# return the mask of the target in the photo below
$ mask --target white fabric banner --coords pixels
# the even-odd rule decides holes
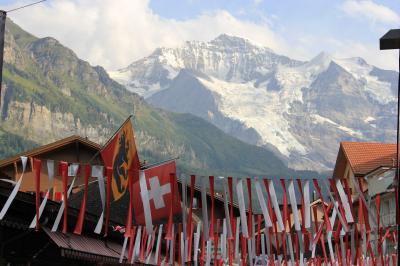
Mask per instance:
[[[236,260],[240,260],[239,251],[240,237],[239,239],[240,233],[240,217],[237,217],[236,220],[236,227],[235,244],[235,258]]]
[[[266,228],[267,227],[272,227],[272,223],[268,211],[266,204],[266,203],[259,180],[257,177],[255,180],[255,186],[258,199],[264,218]]]
[[[154,245],[155,231],[152,231],[152,233],[148,235],[146,250],[145,257],[146,258],[145,263],[148,264],[149,264],[151,256],[151,251]]]
[[[248,255],[248,265],[253,266],[254,259],[253,252],[254,251],[252,247],[252,239],[254,238],[254,234],[253,237],[248,239],[247,238],[248,253],[247,251]]]
[[[262,266],[266,266],[266,260],[265,245],[265,234],[262,233],[261,236],[261,252]]]
[[[154,260],[155,265],[157,265],[160,253],[161,240],[163,227],[163,224],[160,224],[159,228],[159,232],[158,233],[156,246],[155,257],[155,262]]]
[[[185,264],[185,243],[184,234],[182,230],[180,237],[180,248],[181,260],[182,264]]]
[[[348,223],[353,223],[354,221],[354,219],[352,215],[350,205],[348,199],[340,180],[339,178],[336,182],[336,187],[338,191],[342,204],[344,208],[345,214],[346,219]]]
[[[309,229],[311,226],[311,218],[310,203],[310,199],[309,180],[306,180],[304,184],[303,190],[304,200],[304,220],[305,218],[304,224],[305,228]]]
[[[199,243],[201,231],[201,222],[199,222],[198,224],[197,222],[197,226],[196,233],[194,235],[194,246],[193,250],[194,254],[193,255],[193,259],[196,265],[198,260],[198,255]]]
[[[127,247],[127,242],[129,237],[127,235],[126,237],[125,235],[124,240],[120,256],[119,261],[119,263],[122,263],[125,255],[126,245]]]
[[[243,188],[243,181],[241,178],[238,182],[237,180],[236,189],[238,200],[240,216],[241,221],[242,233],[245,238],[248,238],[249,234],[248,231],[246,213],[245,204]]]
[[[300,220],[298,212],[297,203],[294,187],[294,183],[292,179],[291,181],[290,179],[288,187],[289,197],[291,207],[294,220],[295,230],[297,232],[299,247],[300,253],[300,257],[302,257],[304,253],[303,235],[301,231],[301,227]]]
[[[300,219],[299,218],[297,204],[294,187],[293,180],[291,180],[289,181],[288,190],[289,198],[291,206],[293,218],[294,220],[295,230],[297,231],[301,231]]]
[[[102,204],[102,212],[97,223],[94,231],[96,234],[100,234],[103,226],[105,207],[105,193],[104,174],[104,167],[99,165],[93,165],[91,170],[91,175],[92,177],[96,177],[98,182],[100,196]]]
[[[138,230],[136,234],[136,237],[134,245],[133,253],[131,259],[131,264],[136,261],[136,257],[138,257],[140,253],[141,239],[141,235],[142,227],[140,226],[139,225]]]
[[[2,220],[7,212],[18,192],[20,187],[23,180],[24,173],[26,168],[27,160],[28,158],[24,156],[22,156],[20,157],[22,164],[22,172],[20,177],[18,181],[15,185],[12,191],[5,204],[0,212],[0,220]]]
[[[328,193],[330,199],[338,216],[338,217],[343,229],[346,231],[348,230],[347,225],[338,208],[338,205],[331,192],[328,184],[326,179],[323,179],[322,182],[324,185]],[[333,228],[333,224],[331,222],[331,224]]]
[[[211,262],[211,240],[209,240],[207,241],[206,252],[206,266],[210,266]]]
[[[228,188],[227,179],[223,178],[225,177],[220,177],[222,180],[223,188],[224,208],[226,221],[227,231],[227,237],[230,238],[232,237],[232,230],[230,218],[230,213],[228,204],[229,200],[228,195]]]
[[[176,244],[175,237],[175,227],[176,226],[172,225],[172,232],[171,236],[172,236],[170,244],[169,257],[170,261],[170,265],[173,265],[174,261],[174,256],[175,254],[173,252]]]
[[[278,225],[281,231],[285,231],[285,229],[283,223],[282,217],[281,215],[279,206],[273,183],[273,180],[269,180],[269,186],[268,186],[271,198],[271,199],[274,209],[275,214],[277,219]]]
[[[227,220],[229,220],[229,218],[224,218],[223,221],[223,230],[221,236],[221,252],[223,260],[226,261],[227,258],[226,253],[226,248],[227,230]]]
[[[186,179],[184,175],[181,175],[181,187],[182,191],[181,195],[182,209],[182,219],[183,231],[182,229],[183,234],[183,238],[186,243],[187,237],[187,188]]]
[[[362,193],[360,188],[358,184],[355,180],[353,176],[350,177],[350,178],[355,188],[358,195],[361,199],[365,205],[366,206],[368,206],[363,193]],[[371,220],[369,220],[372,225],[372,228],[376,228],[377,226],[376,222],[376,218],[374,212],[366,210],[370,219]]]
[[[286,233],[289,250],[289,252],[291,259],[292,265],[294,265],[295,260],[293,247],[292,240],[290,233]]]
[[[42,202],[39,208],[39,220],[44,210],[46,204],[49,197],[50,192],[54,185],[54,161],[52,160],[47,160],[48,178],[49,182],[48,183],[48,189],[46,193],[45,197]],[[30,228],[35,228],[36,226],[36,213],[29,227]]]
[[[209,237],[209,226],[207,204],[207,195],[206,190],[207,192],[206,184],[207,186],[207,182],[206,178],[202,178],[201,181],[201,192],[202,208],[203,226],[203,233],[205,241],[207,241]]]
[[[331,260],[332,262],[336,261],[334,251],[332,244],[332,236],[333,232],[332,231],[328,231],[330,232],[327,232],[327,238],[328,246],[330,254]],[[331,225],[333,226],[335,222],[337,213],[336,208],[334,208],[330,220]],[[332,204],[336,204],[338,203],[334,203]],[[339,255],[338,253],[337,255]]]
[[[146,178],[145,173],[142,169],[139,174],[140,193],[143,205],[144,214],[145,218],[146,230],[148,234],[151,234],[153,231],[152,219],[149,198],[149,191],[148,193]]]

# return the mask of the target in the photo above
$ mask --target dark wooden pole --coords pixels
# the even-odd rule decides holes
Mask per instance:
[[[7,14],[6,11],[0,10],[0,98],[1,100],[2,93],[2,88],[3,70],[4,50],[5,29],[6,18]],[[1,101],[0,102],[0,108],[1,106]]]
[[[395,49],[400,51],[400,29],[392,29],[387,32],[384,36],[380,38],[380,50],[390,50]],[[400,94],[400,52],[399,54],[399,77],[398,82],[397,115],[397,127],[396,150],[396,174],[395,174],[397,186],[397,191],[400,191],[400,185],[399,152],[399,126]],[[399,210],[397,208],[396,213],[396,220],[397,240],[398,238],[397,245],[397,265],[400,265],[400,255],[399,251],[400,247],[400,243],[399,239],[400,235],[399,221],[397,219],[398,214]]]

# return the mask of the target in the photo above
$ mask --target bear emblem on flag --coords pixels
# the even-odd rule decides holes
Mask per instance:
[[[131,120],[129,118],[121,127],[112,139],[108,143],[101,152],[102,157],[106,166],[112,168],[112,179],[111,183],[112,195],[114,201],[120,199],[124,194],[128,185],[128,172],[131,170],[137,173],[140,168],[139,156],[137,152]]]

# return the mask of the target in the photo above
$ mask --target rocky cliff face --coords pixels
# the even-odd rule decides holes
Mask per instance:
[[[302,62],[276,54],[268,48],[255,45],[247,40],[232,36],[222,35],[209,42],[188,42],[177,48],[160,48],[150,55],[118,71],[110,73],[112,77],[124,84],[129,90],[136,92],[145,97],[147,101],[158,107],[177,112],[194,114],[210,122],[227,133],[243,141],[266,148],[285,160],[290,166],[299,169],[310,169],[322,171],[332,169],[334,165],[340,141],[378,141],[391,142],[395,140],[395,118],[397,73],[393,71],[383,70],[368,64],[361,58],[336,59],[325,53],[321,53],[309,61]]]
[[[116,125],[123,117],[111,112],[107,106],[98,106],[103,103],[101,97],[108,97],[116,101],[120,95],[126,93],[123,87],[109,79],[104,69],[91,67],[88,63],[78,59],[72,51],[64,47],[53,38],[38,39],[22,30],[16,25],[9,21],[6,28],[5,53],[4,86],[1,99],[1,127],[5,130],[23,135],[36,142],[51,141],[70,134],[78,134],[86,136],[102,143],[109,136]],[[139,97],[130,93],[131,102],[123,102],[133,113],[133,103],[139,101]],[[90,113],[90,118],[85,113]]]

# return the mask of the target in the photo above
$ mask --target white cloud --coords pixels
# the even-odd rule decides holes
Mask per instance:
[[[150,9],[148,0],[118,0],[59,0],[57,1],[50,1],[45,5],[39,5],[10,14],[12,19],[26,30],[35,34],[40,37],[49,36],[54,37],[73,50],[81,57],[93,64],[99,64],[110,70],[127,66],[132,61],[143,57],[151,53],[155,48],[163,46],[176,46],[187,40],[210,40],[223,33],[244,37],[279,52],[284,52],[284,42],[270,28],[266,23],[257,23],[238,19],[226,11],[220,10],[204,13],[197,17],[182,21],[160,17]],[[15,2],[12,6],[19,6]]]
[[[340,58],[360,57],[366,60],[368,64],[370,64],[385,69],[389,69],[398,71],[398,51],[394,50],[387,50],[381,51],[379,48],[378,36],[375,43],[365,43],[353,40],[339,40],[339,39],[327,36],[320,36],[306,35],[298,39],[300,46],[296,52],[303,55],[308,58],[315,56],[317,51],[323,50],[336,58]]]
[[[335,41],[336,45],[334,47],[334,56],[337,58],[361,57],[367,61],[367,63],[386,69],[390,69],[398,71],[398,51],[394,50],[385,50],[383,51],[379,50],[379,44],[377,41],[376,45],[371,45],[353,41],[344,41],[346,42]]]
[[[386,6],[374,3],[372,0],[346,0],[341,6],[341,8],[347,15],[358,18],[363,18],[375,23],[393,24],[396,25],[400,24],[400,16],[393,10]]]

